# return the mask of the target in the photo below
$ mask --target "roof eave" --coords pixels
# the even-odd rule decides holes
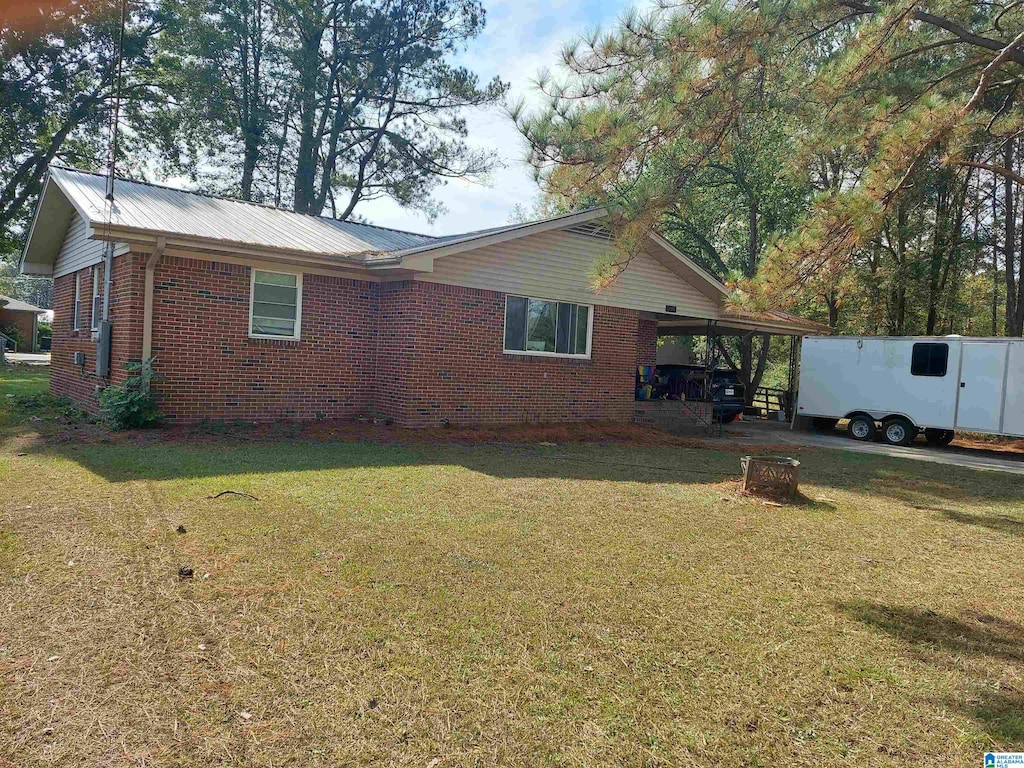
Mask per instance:
[[[158,237],[166,238],[168,250],[176,248],[220,252],[227,254],[260,258],[272,261],[276,259],[287,258],[293,261],[302,261],[321,266],[355,267],[365,269],[371,266],[365,258],[370,252],[344,253],[316,252],[272,246],[262,246],[247,242],[182,234],[169,231],[119,225],[105,225],[101,228],[93,228],[93,239],[123,242],[144,247],[154,246]],[[371,264],[397,264],[400,260],[394,256],[375,259]]]

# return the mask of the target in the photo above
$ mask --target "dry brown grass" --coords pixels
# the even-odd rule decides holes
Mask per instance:
[[[204,435],[196,442],[167,442],[158,434],[115,442],[25,441],[22,421],[0,440],[0,761],[22,766],[650,765],[978,765],[984,749],[1024,744],[1024,588],[1019,565],[1024,509],[1019,477],[848,453],[808,450],[801,457],[807,503],[779,508],[736,494],[737,455],[674,444],[613,442],[499,445],[489,439],[444,443]],[[209,497],[228,488],[258,497]],[[193,580],[178,579],[180,566],[194,568]]]

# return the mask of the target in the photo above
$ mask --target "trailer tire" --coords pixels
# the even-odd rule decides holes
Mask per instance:
[[[894,417],[884,422],[883,425],[882,435],[885,442],[891,445],[905,446],[912,442],[917,434],[917,429],[909,420],[902,417]]]
[[[834,418],[822,417],[814,417],[812,422],[813,430],[820,432],[828,432],[834,430],[835,427],[839,420]]]
[[[955,437],[955,432],[952,430],[925,428],[925,436],[927,441],[931,446],[941,447],[949,445]]]
[[[850,437],[856,440],[863,441],[871,441],[875,438],[876,429],[874,419],[867,415],[863,414],[857,414],[850,418],[848,429]]]

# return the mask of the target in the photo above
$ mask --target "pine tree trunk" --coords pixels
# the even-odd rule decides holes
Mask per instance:
[[[1004,276],[1006,291],[1005,318],[1004,328],[1005,334],[1009,336],[1017,335],[1015,331],[1016,319],[1016,306],[1019,298],[1017,294],[1015,259],[1016,242],[1015,227],[1016,222],[1014,206],[1013,181],[1008,176],[1004,176],[1003,196],[1004,200],[1004,231],[1003,236]],[[1009,169],[1013,169],[1014,157],[1014,140],[1010,139],[1005,144],[1004,166]]]
[[[928,306],[926,324],[926,335],[935,335],[938,319],[938,312],[940,300],[940,280],[942,265],[946,249],[946,232],[948,211],[948,188],[947,179],[942,174],[937,197],[935,215],[935,221],[929,265]]]
[[[319,72],[319,52],[324,28],[318,24],[318,18],[308,22],[309,26],[318,25],[316,29],[307,28],[301,40],[301,48],[298,56],[299,62],[298,96],[299,122],[299,140],[294,181],[293,207],[296,212],[317,214],[321,212],[312,210],[315,199],[315,188],[319,142],[317,134],[317,109],[318,105],[317,84]]]
[[[997,236],[994,229],[997,218],[997,180],[994,172],[992,175],[992,194],[991,198],[992,208],[993,233],[992,238],[992,264],[993,286],[991,313],[991,335],[995,337],[998,333],[998,297],[999,291],[998,268],[998,253],[999,249]]]

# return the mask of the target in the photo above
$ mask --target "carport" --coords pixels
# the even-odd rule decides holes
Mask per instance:
[[[788,378],[785,389],[772,389],[756,386],[750,403],[766,412],[781,411],[789,421],[793,416],[799,370],[800,338],[809,335],[827,335],[831,333],[829,326],[777,310],[755,311],[725,304],[720,318],[716,320],[660,313],[656,316],[659,337],[678,337],[705,338],[701,360],[692,360],[691,364],[702,368],[704,399],[710,399],[710,376],[722,363],[748,376],[758,386],[764,369],[758,371],[753,352],[753,340],[759,336],[767,344],[772,337],[780,336],[789,338]],[[729,337],[740,339],[738,360],[720,341]]]
[[[38,316],[47,311],[17,299],[6,296],[0,294],[0,352],[0,356],[9,351],[13,352],[32,353],[37,352]]]

